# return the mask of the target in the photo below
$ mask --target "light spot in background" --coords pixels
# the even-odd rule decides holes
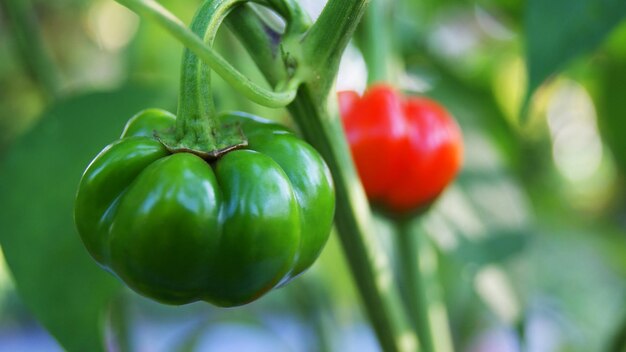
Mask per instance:
[[[563,332],[555,319],[559,319],[551,314],[536,309],[531,311],[527,319],[527,345],[529,351],[546,352],[552,352],[561,350],[563,347]]]
[[[432,51],[440,56],[453,59],[465,56],[475,52],[481,41],[481,34],[477,27],[472,13],[460,10],[458,11],[450,11],[441,16],[436,25],[430,33],[427,39],[428,44]]]
[[[0,247],[0,288],[4,289],[10,286],[11,286],[11,280],[9,274],[7,265],[4,257],[3,252]]]
[[[136,33],[138,28],[139,20],[138,16],[124,7],[113,1],[96,1],[90,8],[87,20],[88,33],[91,39],[98,44],[101,49],[112,52],[116,52],[122,49],[129,43]]]
[[[492,75],[492,90],[498,104],[508,123],[528,140],[543,138],[545,129],[545,112],[550,97],[555,87],[554,81],[547,81],[540,88],[533,92],[528,111],[528,115],[523,120],[520,116],[523,101],[525,97],[527,86],[527,73],[526,64],[520,55],[516,54],[512,55],[508,54],[500,59]]]
[[[382,263],[379,261],[375,263],[375,269],[377,270],[376,275],[376,280],[377,286],[380,292],[384,294],[388,294],[391,288],[391,285],[393,281],[393,276],[387,261],[381,264]]]
[[[503,270],[493,265],[482,268],[477,274],[474,283],[476,291],[483,300],[500,319],[507,323],[512,324],[519,318],[520,312],[520,307],[516,297],[511,283]]]
[[[474,337],[472,342],[468,350],[470,352],[520,352],[521,350],[519,342],[515,332],[510,329],[511,328],[497,326],[485,331]],[[539,352],[539,350],[527,349],[527,351]],[[549,351],[541,351],[545,352]]]
[[[326,1],[314,0],[300,0],[299,3],[308,13],[312,20],[314,21],[318,18],[322,11],[326,3]]]
[[[446,220],[441,213],[433,209],[424,218],[424,227],[426,231],[431,237],[433,241],[437,243],[438,247],[449,252],[455,250],[458,246],[458,240],[453,229],[451,228]]]
[[[367,84],[367,68],[363,57],[360,51],[351,43],[346,49],[342,57],[336,82],[336,91],[353,90],[361,94],[364,92]]]
[[[400,87],[405,91],[415,93],[423,93],[427,91],[432,89],[432,84],[424,78],[417,75],[405,72],[401,72],[399,75]]]
[[[287,352],[293,350],[286,340],[271,331],[254,325],[232,324],[220,324],[213,327],[200,337],[198,344],[196,346],[196,350],[201,351],[244,351],[267,352]]]
[[[283,18],[279,16],[276,12],[264,6],[259,5],[251,2],[248,6],[261,16],[267,25],[271,28],[279,33],[283,33],[286,27],[286,23]]]
[[[515,38],[515,33],[507,28],[504,24],[499,21],[498,18],[479,5],[475,5],[475,16],[478,24],[485,33],[495,39],[502,40],[511,40]]]
[[[463,157],[464,163],[464,167],[473,171],[486,172],[499,172],[504,164],[504,161],[494,145],[489,139],[485,138],[483,134],[479,133],[472,129],[463,130],[463,141],[465,148]]]
[[[560,173],[571,181],[579,181],[588,178],[598,171],[601,163],[603,154],[602,145],[596,125],[596,113],[591,99],[584,88],[575,82],[568,80],[562,84],[551,98],[549,103],[547,116],[550,132],[553,142],[553,158]]]
[[[486,229],[484,223],[480,218],[470,200],[464,192],[458,186],[453,186],[448,188],[439,201],[436,209],[452,224],[457,227],[459,233],[469,239],[474,240],[483,239],[486,235]]]
[[[518,56],[513,55],[502,59],[495,71],[493,76],[492,87],[496,100],[509,123],[514,126],[519,126],[519,114],[522,102],[525,92],[527,84],[527,75],[524,61]]]
[[[490,222],[492,227],[501,228],[520,228],[529,222],[530,217],[527,211],[528,206],[525,198],[520,188],[508,178],[500,178],[493,180],[478,181],[468,186],[468,193],[482,212],[486,215]]]
[[[0,247],[0,308],[4,300],[8,291],[12,289],[13,285],[11,280],[6,262],[4,257],[3,252]]]
[[[418,350],[417,349],[417,340],[415,335],[411,332],[406,332],[399,335],[398,340],[398,344],[400,348],[400,351],[404,351],[409,352]]]
[[[450,330],[445,328],[436,328],[439,327],[445,327],[450,325],[447,310],[444,302],[442,300],[433,302],[432,301],[428,314],[434,328],[433,334],[435,351],[444,352],[451,352],[455,350],[452,345],[453,341]],[[438,296],[442,296],[439,292]]]
[[[610,156],[604,152],[604,147],[597,126],[597,115],[591,98],[583,86],[571,80],[562,79],[549,99],[547,113],[547,120],[552,143],[552,154],[555,165],[558,171],[566,181],[567,191],[576,205],[590,210],[599,209],[612,197],[612,191],[616,175],[615,166]]]

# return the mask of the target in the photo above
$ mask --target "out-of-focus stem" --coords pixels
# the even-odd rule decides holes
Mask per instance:
[[[47,98],[52,99],[58,96],[59,92],[59,83],[57,71],[48,53],[44,47],[40,34],[38,23],[34,16],[33,7],[30,0],[2,0],[0,4],[4,10],[12,31],[14,40],[23,63],[31,76],[39,85]]]
[[[397,232],[396,237],[399,281],[403,289],[405,303],[408,308],[411,321],[417,332],[421,346],[424,352],[452,352],[453,348],[447,314],[443,300],[437,272],[437,255],[426,233],[418,230],[422,227],[411,226],[412,222],[407,219],[399,219],[397,223]]]

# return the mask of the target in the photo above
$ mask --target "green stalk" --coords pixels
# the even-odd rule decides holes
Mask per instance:
[[[296,99],[288,108],[309,142],[320,151],[329,165],[335,181],[337,196],[336,224],[344,252],[369,316],[384,351],[409,350],[418,350],[417,339],[410,327],[402,308],[400,298],[387,275],[392,275],[390,259],[384,251],[379,239],[373,231],[372,217],[365,194],[359,180],[338,114],[336,105],[326,106],[327,101],[337,103],[334,94],[328,100],[342,54],[366,9],[368,0],[330,0],[304,42],[304,52],[313,71],[313,79],[307,82],[299,91]]]
[[[384,351],[417,351],[417,339],[410,327],[402,309],[400,297],[394,287],[390,259],[384,250],[380,240],[374,232],[371,214],[368,203],[351,158],[340,120],[331,117],[325,104],[320,102],[311,92],[312,88],[306,85],[299,91],[297,98],[288,108],[301,129],[305,137],[322,155],[330,168],[335,184],[337,201],[335,223],[347,261],[371,322]]]
[[[11,26],[14,40],[22,60],[32,78],[39,84],[47,98],[56,98],[59,93],[58,77],[53,63],[43,45],[37,21],[34,17],[33,7],[30,0],[2,0],[0,4],[6,13],[8,21]]]
[[[410,317],[416,329],[420,342],[422,348],[424,352],[435,352],[432,336],[432,331],[428,317],[429,307],[428,300],[426,296],[426,288],[425,275],[427,274],[424,270],[426,264],[424,259],[420,253],[420,243],[423,239],[419,239],[419,234],[413,233],[410,229],[410,221],[406,220],[400,220],[397,224],[396,245],[398,264],[397,269],[400,283],[403,289],[405,301],[408,308]]]
[[[311,70],[316,73],[300,89],[295,100],[288,108],[307,140],[323,155],[333,175],[337,196],[337,204],[335,222],[345,255],[367,313],[383,350],[388,351],[414,351],[418,349],[416,336],[412,331],[401,306],[401,299],[393,284],[390,259],[384,251],[380,240],[373,231],[371,212],[354,166],[338,115],[335,98],[327,99],[334,80],[341,55],[365,8],[367,1],[331,0],[305,40],[305,58]],[[270,51],[255,50],[258,47],[271,47],[271,38],[260,38],[257,31],[264,26],[252,13],[243,7],[234,11],[229,18],[230,27],[242,41],[257,64],[271,84],[277,84],[273,77],[280,77],[281,66],[272,65],[277,58]],[[328,101],[335,104],[329,106]]]
[[[183,56],[181,74],[181,84],[175,134],[172,138],[165,137],[164,143],[172,146],[217,153],[215,157],[235,147],[245,144],[245,140],[238,131],[222,127],[216,115],[213,99],[211,85],[211,69],[193,52],[186,47]],[[215,1],[206,1],[197,12],[191,24],[191,29],[198,37],[203,39],[208,47],[212,47],[218,29],[223,19],[233,7],[243,2],[243,0],[219,0]]]
[[[210,149],[217,149],[217,135],[219,124],[215,117],[216,112],[213,102],[210,79],[210,72],[192,51],[186,48],[183,55],[181,72],[178,108],[176,123],[176,140],[181,141],[188,138],[187,144],[194,144],[205,145]],[[211,24],[209,15],[214,14],[219,17],[221,13],[216,13],[216,7],[206,1],[197,12],[190,27],[193,32],[206,41],[208,36],[208,47],[212,46],[214,37],[219,25]]]
[[[409,219],[400,219],[395,222],[397,226],[396,241],[396,248],[399,264],[397,268],[399,278],[399,282],[403,289],[405,303],[409,311],[411,321],[417,331],[423,352],[449,352],[453,351],[452,343],[445,306],[442,300],[442,296],[437,274],[437,255],[426,233],[419,231],[414,227]]]
[[[410,321],[419,338],[422,349],[426,352],[444,352],[453,351],[445,307],[440,298],[439,287],[437,279],[436,256],[425,234],[412,231],[410,218],[403,218],[396,221],[398,233],[395,240],[398,263],[397,273],[403,294],[404,304],[408,308]],[[372,0],[360,29],[358,43],[363,53],[368,71],[368,84],[383,81],[394,82],[391,70],[390,62],[393,58],[394,50],[393,36],[389,33],[390,25],[388,9],[389,1],[385,0]]]
[[[280,34],[275,32],[258,18],[256,13],[248,6],[240,6],[232,11],[225,21],[231,32],[240,39],[267,80],[272,86],[286,80],[287,76],[287,70],[281,56],[279,45],[277,38],[280,38]]]
[[[359,46],[365,59],[368,75],[368,85],[378,82],[387,81],[391,78],[389,72],[391,53],[391,38],[387,18],[387,10],[385,0],[372,0],[365,15],[357,37]]]
[[[329,0],[317,21],[311,28],[303,43],[303,58],[313,71],[312,78],[306,83],[312,88],[311,92],[319,102],[325,102],[335,80],[341,58],[344,51],[367,7],[369,0]]]

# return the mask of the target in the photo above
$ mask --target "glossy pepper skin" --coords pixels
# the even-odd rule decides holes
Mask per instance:
[[[334,191],[329,170],[320,155],[309,145],[281,126],[258,118],[238,113],[220,116],[224,123],[239,123],[248,141],[247,148],[231,151],[210,163],[192,153],[171,153],[153,136],[155,131],[173,128],[176,117],[165,111],[153,109],[141,112],[128,122],[120,139],[106,147],[90,164],[83,175],[76,198],[75,221],[84,244],[95,260],[139,293],[165,303],[182,304],[202,300],[221,306],[237,306],[253,301],[273,288],[286,283],[309,267],[317,258],[329,235],[334,211]]]
[[[461,132],[455,121],[443,107],[430,99],[419,97],[405,97],[389,85],[379,84],[369,88],[362,97],[352,91],[340,92],[338,96],[343,125],[359,175],[369,199],[374,202],[395,213],[404,213],[422,209],[430,205],[443,190],[453,179],[461,166],[463,149]]]

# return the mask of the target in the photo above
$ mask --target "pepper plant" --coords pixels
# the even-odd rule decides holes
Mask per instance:
[[[0,81],[11,89],[0,90],[0,127],[0,243],[15,290],[5,288],[0,256],[0,309],[4,313],[3,293],[19,293],[19,300],[67,351],[133,350],[163,346],[167,349],[214,350],[201,341],[230,322],[272,330],[275,320],[285,319],[277,336],[305,330],[302,349],[334,351],[344,337],[343,314],[355,295],[369,325],[355,341],[373,333],[383,351],[441,352],[478,349],[494,330],[503,329],[522,348],[535,345],[547,330],[534,328],[537,320],[550,323],[549,332],[561,338],[559,349],[578,351],[623,349],[626,321],[620,316],[624,267],[620,226],[623,198],[624,150],[621,136],[624,66],[623,29],[608,37],[626,14],[623,0],[578,0],[485,2],[392,0],[328,0],[319,18],[311,19],[298,0],[201,0],[193,1],[117,0],[140,17],[109,0],[38,1],[6,0],[0,2],[0,32],[11,34],[0,38]],[[587,91],[594,99],[600,131],[594,131],[594,117],[587,121],[583,140],[601,135],[592,150],[604,156],[592,183],[561,176],[569,150],[563,147],[580,117],[589,115]],[[337,93],[334,84],[347,45],[355,45],[363,56],[368,88]],[[175,328],[147,342],[141,329],[164,322],[159,312],[178,317]],[[74,34],[86,36],[101,62],[91,62],[75,45]],[[117,87],[107,92],[88,92],[83,73]],[[40,122],[17,140],[17,131],[29,125],[23,114],[43,111]],[[572,59],[599,49],[592,66]],[[71,13],[71,26],[63,27],[54,10]],[[182,341],[162,343],[166,335],[180,328]],[[575,198],[599,185],[606,191],[591,198]],[[547,79],[568,66],[566,73],[537,90]],[[177,62],[183,46],[181,71],[164,61]],[[525,91],[521,68],[526,61],[528,86]],[[167,84],[143,81],[171,75]],[[536,280],[529,280],[520,272],[531,267]],[[127,65],[120,74],[99,69],[115,67]],[[0,324],[0,350],[4,341],[6,325]],[[275,338],[271,350],[281,350],[281,338]],[[564,92],[575,97],[562,105]],[[6,57],[17,52],[15,66]],[[464,172],[454,181],[464,158]]]

